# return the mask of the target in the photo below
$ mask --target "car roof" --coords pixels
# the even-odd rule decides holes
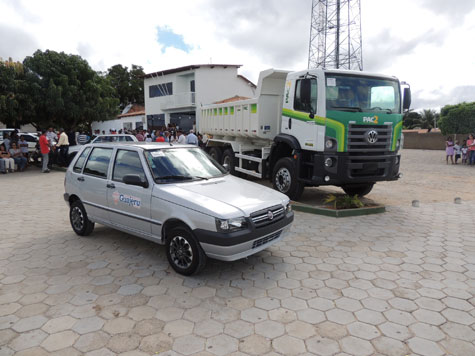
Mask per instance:
[[[102,146],[107,147],[112,146],[117,147],[128,148],[133,147],[140,148],[144,150],[150,150],[164,148],[198,148],[198,146],[189,144],[179,144],[164,142],[106,142],[102,143],[91,143],[84,146],[98,147]]]

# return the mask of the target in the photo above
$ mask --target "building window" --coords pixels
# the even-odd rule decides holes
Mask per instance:
[[[156,85],[153,85],[149,86],[149,98],[158,97],[172,95],[173,95],[173,84],[174,83],[170,82],[169,83],[165,83]]]
[[[195,80],[191,80],[190,83],[190,91],[194,93],[195,91]]]

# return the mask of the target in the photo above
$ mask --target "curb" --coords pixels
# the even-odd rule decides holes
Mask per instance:
[[[385,206],[379,206],[367,207],[351,209],[344,209],[338,210],[319,207],[292,202],[292,209],[296,211],[326,216],[339,218],[340,217],[347,217],[377,214],[386,212]]]

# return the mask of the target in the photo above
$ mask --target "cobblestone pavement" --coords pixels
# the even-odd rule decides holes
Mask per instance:
[[[386,214],[340,219],[297,213],[291,235],[282,242],[248,259],[231,263],[211,261],[200,275],[192,277],[179,276],[168,266],[163,247],[99,225],[89,238],[75,236],[69,225],[67,208],[62,199],[64,173],[58,172],[44,174],[31,170],[24,173],[0,176],[0,212],[2,229],[0,235],[0,355],[192,355],[430,355],[475,356],[475,202],[422,204],[419,208],[392,206]]]

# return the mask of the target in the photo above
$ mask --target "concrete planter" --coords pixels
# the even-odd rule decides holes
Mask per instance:
[[[347,209],[334,209],[323,207],[319,207],[306,204],[302,204],[297,202],[292,202],[292,210],[299,211],[313,214],[322,215],[333,217],[346,217],[366,215],[383,213],[386,211],[384,206],[372,206],[359,208]]]

